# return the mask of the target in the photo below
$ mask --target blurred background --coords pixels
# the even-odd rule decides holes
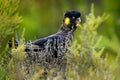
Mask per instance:
[[[23,31],[25,28],[25,35],[24,33],[25,40],[26,42],[31,40],[31,41],[36,39],[44,37],[57,32],[62,22],[63,16],[66,11],[71,10],[77,10],[81,12],[82,23],[82,26],[85,21],[87,15],[90,13],[91,5],[93,2],[94,4],[95,15],[98,16],[99,14],[100,18],[104,13],[108,15],[109,15],[108,19],[103,22],[97,29],[98,35],[102,36],[101,44],[98,47],[102,48],[105,47],[105,51],[104,49],[103,54],[107,54],[105,59],[109,59],[108,60],[109,65],[105,69],[101,68],[101,72],[100,77],[102,74],[104,78],[104,70],[108,71],[107,70],[107,68],[110,67],[109,70],[111,74],[112,71],[113,78],[111,80],[120,80],[119,76],[120,70],[120,23],[120,0],[0,0],[0,61],[0,73],[1,71],[0,77],[1,80],[10,80],[5,78],[8,73],[9,72],[5,70],[7,69],[6,67],[7,63],[11,65],[10,61],[7,57],[9,56],[10,51],[6,48],[7,46],[6,45],[11,38],[12,37],[17,33],[19,41],[20,39]],[[76,31],[75,35],[79,36]],[[86,59],[88,62],[89,64],[89,58],[88,60]],[[101,64],[97,65],[101,67]],[[117,78],[115,79],[115,76],[117,76]],[[92,80],[93,80],[93,78],[89,79]],[[105,64],[107,64],[104,60]],[[10,67],[10,71],[12,71],[11,69]],[[1,77],[5,77],[3,79]],[[106,79],[104,80],[108,80],[110,79]],[[85,70],[86,72],[86,69],[82,69]],[[73,78],[76,77],[75,75]],[[85,80],[87,80],[90,78],[88,77],[89,78]],[[88,41],[89,43],[88,39],[86,42]],[[85,61],[85,59],[82,60]],[[85,75],[88,76],[88,74]],[[85,65],[86,67],[86,62]],[[94,73],[93,76],[94,78]],[[104,79],[99,79],[102,80]],[[19,12],[19,16],[18,14]],[[22,18],[22,22],[21,20]],[[112,70],[111,69],[112,66]]]
[[[120,1],[118,0],[56,0],[58,1],[54,0],[21,0],[20,3],[19,9],[20,15],[21,15],[23,20],[18,30],[18,35],[21,35],[21,33],[23,30],[24,27],[25,29],[25,37],[26,41],[33,40],[37,38],[39,38],[44,37],[56,32],[59,28],[62,22],[62,20],[64,13],[68,10],[77,10],[81,12],[82,16],[82,22],[83,24],[85,20],[85,16],[90,12],[90,7],[92,3],[94,3],[95,9],[95,15],[101,15],[104,13],[105,13],[111,16],[102,24],[101,25],[98,29],[99,34],[104,36],[105,37],[103,40],[104,46],[108,47],[107,48],[106,50],[113,54],[113,52],[115,56],[117,52],[118,54],[120,50],[120,4],[119,6]]]

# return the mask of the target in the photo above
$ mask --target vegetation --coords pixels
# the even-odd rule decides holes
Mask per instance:
[[[6,60],[6,58],[8,55],[8,51],[6,47],[7,41],[8,41],[8,37],[14,33],[16,32],[14,31],[18,28],[20,21],[21,23],[21,18],[18,13],[17,10],[18,12],[19,0],[0,0],[0,61],[1,59],[0,64],[0,73],[1,71],[0,78],[2,80],[9,80],[8,75],[6,69],[7,71],[7,67],[6,67],[8,60]]]
[[[104,47],[100,48],[99,45],[100,43],[101,45],[101,42],[102,36],[98,35],[98,33],[96,29],[101,26],[100,25],[100,24],[105,21],[108,17],[108,16],[104,14],[101,16],[95,16],[94,12],[94,8],[92,4],[91,12],[86,16],[85,24],[84,22],[83,25],[80,26],[80,30],[77,32],[78,36],[77,40],[75,40],[73,44],[70,48],[70,53],[67,54],[68,58],[69,70],[68,75],[69,77],[67,78],[79,80],[81,79],[84,80],[110,80],[110,76],[109,67],[107,61],[106,55],[104,55]]]
[[[75,8],[79,10],[82,6],[83,12],[84,13],[90,11],[89,14],[84,14],[86,15],[85,19],[83,16],[85,15],[82,15],[83,19],[83,21],[75,33],[75,38],[73,42],[71,47],[69,47],[69,51],[66,54],[68,66],[67,64],[67,75],[68,80],[74,80],[72,79],[79,80],[119,80],[119,76],[120,70],[119,71],[120,61],[120,44],[119,40],[120,36],[119,31],[119,21],[117,17],[118,17],[119,12],[116,12],[119,10],[119,6],[115,6],[111,7],[112,10],[109,10],[109,9],[111,5],[112,1],[106,0],[107,1],[101,0],[104,4],[104,7],[105,11],[109,12],[110,15],[103,14],[102,16],[95,16],[97,15],[95,14],[100,15],[101,7],[97,6],[99,2],[99,0],[94,3],[97,8],[92,5],[90,10],[86,9],[87,8],[83,5],[86,5],[84,1],[81,0],[76,2],[75,4],[73,0],[69,0],[71,1],[69,2],[62,2],[58,0],[58,3],[53,1],[51,4],[52,6],[48,6],[49,2],[45,0],[44,2],[39,1],[31,0],[31,4],[29,0],[20,0],[22,1],[16,0],[0,0],[0,60],[1,58],[0,65],[0,80],[23,80],[25,75],[24,71],[24,67],[22,64],[26,56],[25,55],[24,49],[25,45],[25,40],[31,40],[36,39],[38,35],[39,36],[43,37],[43,35],[51,34],[52,33],[56,31],[59,26],[60,24],[59,20],[60,21],[62,14],[62,12],[66,11],[66,9],[70,9]],[[14,42],[15,37],[13,36],[18,32],[19,44],[18,48],[12,47],[12,49],[8,49],[7,44],[8,40],[12,38],[13,42]],[[39,77],[41,77],[43,70],[35,67],[37,71],[30,80],[39,80]],[[52,79],[54,78],[52,72],[53,74],[54,69],[49,72],[48,79]],[[55,8],[58,4],[61,9],[58,12]],[[61,80],[62,76],[58,75],[56,79]],[[58,13],[58,17],[56,16],[52,17],[52,15],[56,15],[54,14]],[[72,1],[73,1],[74,6],[70,6]],[[59,3],[64,3],[61,7]],[[50,7],[54,8],[52,9],[50,13],[50,8]],[[40,13],[41,13],[41,17],[38,17]],[[23,21],[22,22],[21,15],[23,17]],[[45,7],[46,10],[43,10],[43,7]],[[26,31],[22,29],[25,27]],[[56,23],[56,21],[59,22],[59,24]],[[113,12],[111,11],[117,9]],[[45,29],[48,28],[48,31]],[[116,5],[120,5],[118,4],[116,3]],[[51,16],[53,20],[51,20]],[[58,26],[58,27],[54,27],[54,26]],[[20,12],[21,16],[19,15]],[[64,4],[67,3],[67,5]],[[79,3],[82,2],[84,3]],[[24,4],[27,3],[29,4]]]

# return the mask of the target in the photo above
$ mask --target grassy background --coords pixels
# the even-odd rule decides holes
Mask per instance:
[[[64,13],[68,10],[75,10],[73,9],[80,11],[82,15],[82,25],[80,26],[84,27],[85,25],[83,24],[87,24],[88,29],[86,30],[82,28],[79,28],[75,33],[75,41],[77,42],[73,43],[72,49],[73,48],[75,48],[73,52],[71,50],[71,55],[69,56],[74,56],[76,57],[71,57],[70,59],[68,55],[69,62],[74,64],[69,65],[69,71],[73,71],[74,72],[69,72],[69,79],[73,79],[92,80],[119,80],[119,76],[120,70],[119,71],[120,60],[119,62],[120,56],[120,8],[120,4],[119,6],[120,1],[116,0],[63,0],[35,0],[5,0],[0,0],[0,60],[1,58],[0,65],[0,69],[1,75],[0,73],[1,80],[9,80],[10,78],[18,80],[14,76],[19,74],[13,72],[15,72],[13,67],[11,68],[12,65],[15,65],[12,60],[6,59],[6,58],[9,54],[10,53],[7,47],[7,44],[8,40],[15,36],[16,34],[18,35],[18,39],[21,39],[21,35],[25,27],[25,31],[24,35],[25,41],[34,40],[34,39],[44,37],[56,32],[59,28],[61,24]],[[90,17],[85,15],[89,15],[91,8],[90,8],[92,3],[94,3],[94,9],[95,11],[93,15],[95,16],[99,16],[101,20],[102,21],[98,20],[101,24],[95,22],[97,19],[97,17],[93,18],[92,15],[90,18],[91,22],[86,22],[87,20],[86,19]],[[92,25],[88,23],[90,23],[94,24],[94,22],[100,26],[95,29],[95,33],[92,27],[93,34],[87,34],[86,33],[92,31],[88,28]],[[91,41],[91,37],[90,39],[85,39],[84,40],[85,36],[88,38],[92,36],[95,40],[94,42]],[[78,53],[82,54],[80,52],[84,53],[84,57],[81,58],[78,54]],[[8,71],[14,73],[13,74],[12,77],[7,77],[9,76]],[[102,17],[103,13],[104,13],[108,14],[106,16]],[[84,47],[88,47],[88,51],[85,51]],[[83,30],[86,34],[80,35]],[[105,20],[103,19],[108,15],[110,16]],[[77,65],[74,67],[78,67],[75,69],[73,69],[73,65]],[[101,40],[97,43],[99,43],[99,45],[95,46],[96,45],[98,40]],[[70,61],[75,58],[76,59],[78,60],[75,61]],[[91,50],[95,50],[95,52],[91,52]],[[95,73],[95,69],[98,70]],[[90,55],[87,53],[89,51]],[[75,75],[79,76],[77,77],[77,79]],[[94,69],[93,68],[94,66],[96,68]],[[19,48],[21,51],[21,47]],[[13,71],[9,71],[10,69]],[[91,44],[96,43],[93,45]],[[80,67],[83,66],[84,64],[84,67]],[[18,51],[19,54],[19,49]],[[78,65],[76,64],[79,63]]]
[[[62,21],[63,15],[67,10],[78,10],[81,12],[82,16],[82,23],[86,22],[85,21],[85,17],[90,11],[91,2],[92,3],[94,3],[95,7],[95,15],[100,15],[104,13],[105,13],[111,16],[103,23],[101,25],[97,30],[98,30],[99,34],[104,36],[105,38],[105,40],[103,42],[106,47],[107,45],[107,50],[111,53],[115,55],[119,52],[120,48],[119,50],[120,32],[119,33],[120,28],[120,22],[119,17],[120,17],[119,13],[120,10],[119,1],[105,0],[96,0],[98,1],[92,0],[72,0],[66,1],[68,0],[63,1],[57,0],[59,1],[51,0],[44,0],[46,1],[38,0],[31,0],[33,1],[25,0],[21,0],[19,8],[20,10],[20,14],[23,18],[23,20],[21,24],[20,23],[21,27],[17,30],[20,31],[19,36],[21,33],[23,28],[27,29],[26,30],[25,35],[26,40],[34,40],[34,39],[43,37],[53,33],[57,32]]]

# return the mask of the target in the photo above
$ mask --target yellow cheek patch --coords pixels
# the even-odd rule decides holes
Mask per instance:
[[[70,23],[70,18],[66,17],[65,20],[65,25],[71,24]]]

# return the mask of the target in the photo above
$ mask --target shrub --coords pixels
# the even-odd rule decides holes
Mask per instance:
[[[102,23],[108,18],[108,16],[104,14],[102,16],[98,16],[96,17],[94,13],[94,8],[92,4],[91,8],[91,12],[86,16],[86,20],[84,24],[79,27],[81,29],[79,30],[78,30],[76,34],[77,34],[78,37],[77,38],[69,49],[69,53],[67,53],[68,65],[68,79],[83,80],[110,80],[110,76],[109,67],[107,62],[107,58],[105,54],[104,56],[104,47],[100,48],[99,46],[102,42],[101,43],[102,36],[98,35],[97,30],[97,29],[100,25]]]
[[[14,34],[16,29],[19,27],[19,23],[21,22],[21,17],[20,17],[18,12],[19,0],[0,0],[0,72],[1,72],[0,76],[0,80],[7,80],[9,79],[7,75],[6,66],[8,64],[5,64],[9,61],[6,60],[6,56],[8,56],[8,49],[6,48],[6,44],[8,40],[9,35],[10,35]]]
[[[94,8],[92,4],[91,12],[86,16],[86,22],[85,20],[84,24],[80,25],[78,30],[77,30],[75,35],[77,35],[76,38],[72,44],[71,42],[71,47],[68,48],[68,52],[66,53],[67,61],[68,65],[67,66],[68,80],[74,80],[72,79],[79,80],[108,80],[115,79],[119,76],[111,76],[111,74],[113,74],[111,69],[109,65],[110,65],[108,59],[107,55],[104,54],[104,47],[100,48],[99,45],[101,42],[102,37],[97,33],[97,29],[100,25],[102,23],[109,17],[104,14],[102,16],[98,16],[96,17],[94,13]],[[7,80],[22,80],[24,77],[24,68],[22,64],[25,58],[25,54],[24,50],[25,44],[24,40],[25,41],[23,37],[24,33],[23,34],[19,42],[19,44],[18,48],[13,47],[10,54],[11,54],[11,56],[10,60],[5,62],[1,56],[6,54],[6,56],[8,56],[6,52],[7,50],[2,49],[5,48],[3,45],[5,38],[9,35],[15,33],[15,31],[18,27],[20,22],[21,22],[21,18],[18,13],[18,8],[19,0],[0,0],[0,41],[1,51],[3,51],[0,55],[1,60],[0,69],[1,74],[0,75],[0,79]],[[32,80],[37,80],[41,76],[41,72],[44,72],[40,69],[36,69],[38,70],[33,76],[31,79]],[[52,77],[52,73],[54,70],[55,69],[51,70],[47,78],[50,79],[55,77]],[[115,72],[116,72],[118,68],[119,65],[116,66],[118,67],[112,70]],[[61,80],[61,75],[59,75],[57,76],[58,80]],[[117,61],[119,61],[119,59],[118,57],[115,64],[117,64]],[[7,72],[8,70],[8,74]]]

